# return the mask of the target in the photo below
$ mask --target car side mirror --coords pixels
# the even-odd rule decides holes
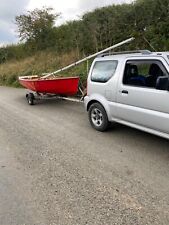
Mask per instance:
[[[169,77],[167,76],[161,76],[157,78],[156,87],[157,90],[168,90],[169,92]]]

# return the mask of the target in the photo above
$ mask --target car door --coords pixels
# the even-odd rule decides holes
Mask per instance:
[[[157,90],[154,85],[156,83],[155,80],[160,76],[169,76],[168,65],[164,59],[161,57],[157,59],[143,58],[139,58],[133,59],[133,58],[126,60],[125,66],[124,73],[123,77],[119,81],[119,86],[117,96],[117,118],[134,124],[166,133],[169,133],[169,92],[166,90]],[[150,74],[153,70],[152,65],[157,65],[159,68],[159,72],[154,68],[154,75]],[[127,71],[131,64],[133,67],[133,71]],[[127,73],[132,72],[129,75],[129,79]],[[141,66],[142,70],[138,70]],[[150,70],[147,73],[146,70]],[[146,74],[140,74],[144,72]]]

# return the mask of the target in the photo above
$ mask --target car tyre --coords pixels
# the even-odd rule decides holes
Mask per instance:
[[[104,108],[101,104],[97,103],[95,103],[90,106],[88,114],[90,123],[92,127],[98,131],[103,132],[107,130],[109,125],[109,123],[108,119],[107,114]]]

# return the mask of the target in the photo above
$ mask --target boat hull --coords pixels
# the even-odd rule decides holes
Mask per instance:
[[[70,96],[75,95],[78,91],[78,89],[79,77],[63,77],[52,79],[42,79],[30,77],[19,77],[19,81],[22,86],[28,89],[38,93],[50,94],[63,95]]]

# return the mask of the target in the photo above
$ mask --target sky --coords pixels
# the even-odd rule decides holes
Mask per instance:
[[[91,11],[95,9],[96,8],[105,6],[113,4],[117,4],[125,2],[129,2],[132,0],[59,0],[61,1],[55,0],[4,0],[6,1],[0,0],[1,4],[0,5],[0,46],[1,46],[9,44],[16,43],[19,41],[17,35],[15,23],[15,16],[20,15],[25,13],[29,10],[32,10],[36,8],[42,8],[43,6],[52,7],[54,8],[55,12],[59,13],[61,14],[59,18],[57,20],[56,25],[59,25],[64,23],[67,21],[80,18],[85,12]]]

